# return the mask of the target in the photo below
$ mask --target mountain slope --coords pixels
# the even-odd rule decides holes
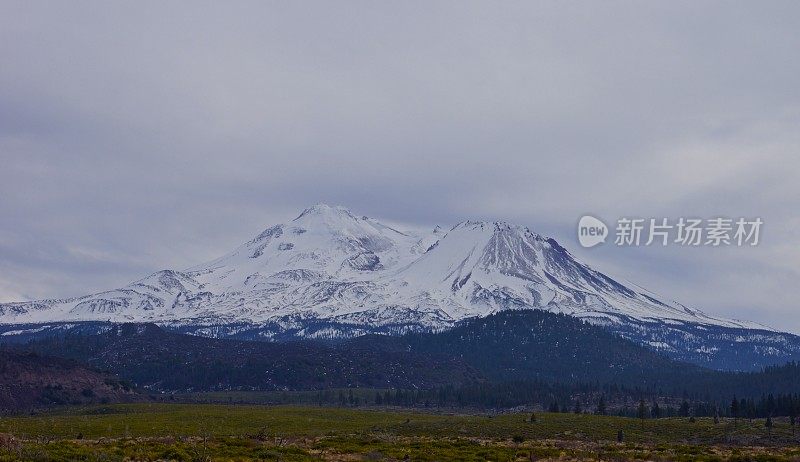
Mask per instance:
[[[462,360],[430,352],[392,351],[367,344],[356,344],[337,347],[319,342],[299,341],[279,343],[245,341],[199,337],[166,331],[153,324],[124,324],[111,326],[99,335],[80,332],[44,337],[18,347],[50,355],[54,355],[85,362],[94,367],[110,370],[146,388],[164,391],[198,391],[240,389],[275,390],[302,389],[322,389],[352,387],[427,389],[445,385],[459,385],[483,381],[482,375]]]
[[[124,401],[137,398],[129,386],[110,375],[90,369],[74,361],[5,349],[0,349],[0,413],[19,411],[37,407],[70,404],[84,404],[108,401]]]
[[[507,311],[482,318],[474,318],[459,322],[453,329],[440,333],[411,333],[401,336],[363,336],[331,344],[319,341],[259,342],[206,338],[169,332],[151,324],[131,324],[113,325],[101,334],[71,334],[42,338],[20,347],[48,355],[56,355],[85,362],[94,367],[108,369],[147,388],[165,390],[249,388],[264,389],[320,389],[336,387],[365,387],[430,389],[438,386],[471,384],[489,381],[496,383],[525,380],[567,384],[598,382],[645,388],[672,386],[678,388],[709,370],[673,361],[575,318],[541,311]]]
[[[169,332],[151,324],[110,325],[103,334],[87,334],[79,331],[41,338],[18,348],[85,362],[97,368],[107,369],[145,388],[160,391],[200,391],[238,389],[277,390],[316,390],[346,387],[386,388],[428,390],[446,387],[501,390],[504,385],[566,392],[590,385],[594,389],[616,390],[638,400],[642,392],[661,396],[683,397],[688,394],[707,400],[726,402],[734,395],[741,397],[757,397],[767,393],[794,393],[800,369],[795,363],[757,373],[738,373],[715,371],[674,361],[574,317],[537,310],[506,311],[481,318],[473,318],[458,322],[454,328],[441,333],[410,333],[400,336],[367,335],[334,343],[310,340],[275,343],[199,337]]]
[[[582,263],[554,240],[545,238],[524,227],[505,223],[463,222],[446,231],[437,228],[428,233],[401,231],[338,206],[316,205],[305,210],[291,222],[270,227],[223,257],[182,271],[163,270],[119,289],[72,299],[0,304],[0,322],[7,324],[69,322],[78,321],[153,322],[180,331],[201,335],[261,339],[352,337],[370,333],[401,334],[405,332],[449,329],[460,320],[484,316],[504,310],[537,309],[579,317],[676,358],[719,368],[751,369],[800,357],[800,338],[753,323],[717,318],[614,279]]]

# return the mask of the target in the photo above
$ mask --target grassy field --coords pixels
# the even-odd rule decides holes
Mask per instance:
[[[800,460],[800,453],[787,422],[777,418],[770,438],[763,421],[724,420],[715,425],[711,419],[671,419],[643,420],[607,416],[537,413],[535,422],[528,422],[529,414],[479,415],[450,415],[403,411],[284,406],[172,404],[119,405],[65,409],[42,415],[0,418],[0,460],[285,460],[503,460],[793,460]],[[616,443],[618,429],[624,432],[624,444]]]

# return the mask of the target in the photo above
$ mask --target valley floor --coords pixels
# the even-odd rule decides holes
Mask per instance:
[[[0,460],[153,460],[220,461],[274,460],[289,461],[320,460],[475,460],[515,461],[540,460],[737,460],[800,460],[800,451],[788,422],[776,419],[770,436],[763,421],[723,420],[716,424],[710,419],[698,419],[694,423],[684,418],[645,420],[607,416],[537,413],[535,422],[530,422],[530,414],[476,415],[449,415],[389,410],[363,410],[321,407],[177,404],[128,404],[64,409],[43,414],[0,418]],[[616,443],[618,430],[624,433],[624,443]]]

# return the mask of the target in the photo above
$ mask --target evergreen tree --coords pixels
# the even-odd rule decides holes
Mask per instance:
[[[643,420],[646,418],[647,414],[647,407],[645,403],[644,399],[641,399],[638,406],[637,412],[637,416],[638,418]]]
[[[688,417],[690,413],[690,407],[688,401],[684,399],[682,403],[681,404],[679,411],[679,415],[683,417]]]
[[[582,413],[582,409],[580,401],[580,399],[576,399],[575,404],[573,411],[576,414],[580,414]]]
[[[656,419],[660,418],[661,416],[661,411],[659,406],[656,400],[654,400],[653,403],[651,410],[651,416]]]
[[[768,415],[765,424],[765,425],[768,431],[768,436],[771,440],[771,432],[773,425],[772,417]]]
[[[601,395],[597,406],[597,414],[602,415],[606,415],[607,413],[605,399],[604,395]]]
[[[740,401],[739,406],[740,412],[743,417],[747,417],[752,422],[753,414],[753,410],[754,406],[751,401],[746,400],[743,397]]]

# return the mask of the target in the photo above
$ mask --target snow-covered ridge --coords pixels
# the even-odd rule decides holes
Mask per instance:
[[[12,324],[75,321],[154,322],[172,325],[204,325],[234,323],[256,324],[291,318],[295,322],[329,320],[361,327],[412,324],[432,329],[445,328],[456,321],[509,309],[541,309],[573,315],[603,325],[637,322],[679,323],[753,329],[768,329],[758,324],[713,317],[630,284],[622,283],[580,262],[554,240],[535,233],[525,227],[501,222],[461,222],[447,231],[438,227],[427,233],[398,230],[367,217],[357,215],[345,208],[320,204],[309,208],[287,223],[271,226],[225,256],[181,271],[163,270],[121,288],[71,299],[0,304],[0,324]]]

